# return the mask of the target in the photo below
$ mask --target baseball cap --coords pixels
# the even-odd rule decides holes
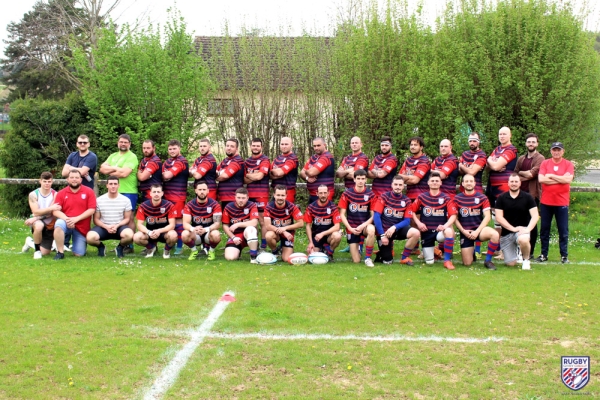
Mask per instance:
[[[560,142],[554,142],[553,144],[552,142],[551,149],[558,148],[565,150],[564,149],[564,145]]]

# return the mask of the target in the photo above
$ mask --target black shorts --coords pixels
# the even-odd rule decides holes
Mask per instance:
[[[461,232],[460,235],[460,248],[469,248],[474,247],[475,243],[475,241],[481,241],[480,237],[474,240],[472,240],[468,238]]]
[[[356,235],[349,233],[346,234],[348,244],[357,244],[363,241],[364,241],[365,235],[361,234],[362,235]]]
[[[53,237],[54,231],[53,229],[48,229],[45,225],[42,231],[42,240],[40,244],[40,247],[48,250],[51,250],[54,239]],[[33,232],[33,227],[31,230],[32,234]]]
[[[410,226],[406,226],[401,229],[395,231],[393,236],[389,239],[390,243],[390,245],[393,245],[393,241],[396,240],[406,240],[408,232],[411,228]],[[382,246],[381,239],[380,237],[378,240],[378,246],[380,247]]]
[[[126,226],[120,226],[117,230],[117,232],[112,234],[110,233],[105,229],[99,226],[96,226],[91,229],[91,231],[95,232],[99,235],[99,239],[100,241],[111,240],[121,240],[121,234],[123,230],[128,229],[128,226],[124,225]]]
[[[166,244],[166,240],[165,236],[167,232],[162,232],[164,233],[160,233],[159,237],[157,239],[153,239],[149,238],[148,241],[150,243],[155,243],[159,242],[164,243]]]
[[[322,250],[324,247],[324,245],[328,244],[329,235],[325,235],[318,241],[315,239],[316,234],[317,234],[321,233],[319,232],[318,232],[315,234],[313,234],[312,240],[314,247]]]
[[[439,232],[435,230],[429,230],[425,232],[421,232],[421,244],[423,248],[434,247],[436,243],[436,239],[437,235],[441,232]]]

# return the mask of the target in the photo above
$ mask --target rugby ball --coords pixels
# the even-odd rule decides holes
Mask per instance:
[[[327,255],[325,253],[321,252],[312,252],[308,257],[308,261],[313,264],[324,264],[328,263],[329,259]]]
[[[265,251],[257,256],[256,260],[258,264],[266,265],[273,264],[277,262],[277,257],[271,253]]]
[[[301,265],[306,264],[308,260],[308,256],[307,255],[303,253],[298,252],[290,255],[288,259],[288,262],[293,265]]]

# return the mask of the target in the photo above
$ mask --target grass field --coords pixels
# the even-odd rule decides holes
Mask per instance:
[[[235,299],[204,335],[164,399],[290,398],[295,399],[359,398],[364,399],[558,399],[574,393],[600,397],[598,362],[600,355],[599,303],[600,252],[593,247],[597,235],[600,200],[596,194],[578,194],[572,197],[570,255],[573,264],[533,264],[531,272],[498,265],[498,271],[487,271],[480,262],[472,268],[463,267],[455,255],[455,272],[419,263],[414,267],[377,265],[373,270],[349,262],[348,254],[336,254],[336,263],[323,266],[251,265],[247,253],[240,262],[225,262],[219,249],[216,262],[201,259],[192,263],[185,258],[147,260],[136,254],[119,260],[112,253],[100,260],[91,246],[84,260],[68,256],[60,262],[32,259],[32,253],[19,253],[28,229],[19,221],[0,217],[0,302],[0,399],[142,399],[164,368],[191,339],[226,290],[235,291]],[[560,357],[569,355],[591,356],[591,380],[580,392],[572,392],[560,382]],[[550,260],[560,258],[553,239]],[[299,249],[306,243],[299,232]]]

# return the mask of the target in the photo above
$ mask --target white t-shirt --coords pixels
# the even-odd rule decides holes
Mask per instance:
[[[108,198],[108,193],[101,196],[97,199],[97,204],[96,211],[101,213],[101,217],[100,220],[107,225],[116,225],[124,219],[124,212],[132,210],[131,201],[120,193],[115,199]]]

